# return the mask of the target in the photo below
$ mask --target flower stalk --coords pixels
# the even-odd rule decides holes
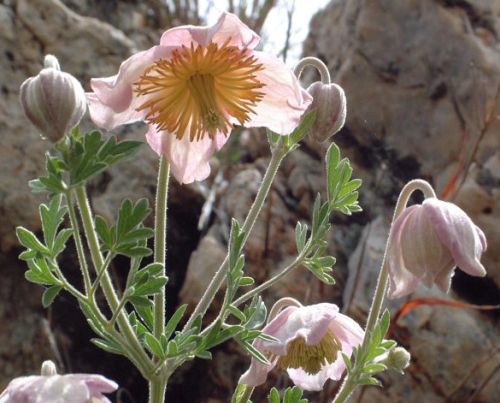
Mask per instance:
[[[167,206],[170,165],[166,158],[161,156],[158,175],[155,211],[154,238],[154,262],[162,264],[163,268],[160,275],[165,277],[166,273],[165,263],[166,257],[166,240],[167,218]],[[154,315],[153,332],[155,337],[159,339],[163,332],[165,324],[165,314],[166,292],[165,285],[160,292],[154,296]],[[160,376],[149,381],[149,403],[163,403],[165,398],[165,394],[168,377],[160,373]]]
[[[389,272],[387,258],[389,247],[391,242],[392,228],[393,224],[406,207],[410,197],[414,191],[419,190],[423,193],[426,198],[436,197],[434,190],[428,182],[420,179],[416,179],[407,183],[401,191],[396,204],[395,209],[381,266],[374,295],[368,316],[363,346],[368,342],[370,333],[374,330],[376,324],[379,318],[384,300],[386,295]],[[332,403],[342,403],[346,401],[353,392],[357,385],[352,376],[347,376],[338,393]]]
[[[104,260],[100,250],[97,235],[95,229],[91,210],[84,186],[80,186],[76,188],[76,196],[82,220],[84,230],[87,240],[92,260],[95,268],[103,267]],[[139,370],[145,375],[150,373],[152,365],[150,360],[140,344],[123,310],[118,314],[117,320],[119,327],[123,334],[127,343],[124,347],[137,364]],[[105,272],[101,282],[101,286],[107,301],[112,311],[115,312],[119,305],[119,301],[116,292],[113,287],[109,273]]]
[[[260,212],[271,187],[280,165],[288,151],[281,142],[273,151],[271,159],[256,197],[251,207],[242,227],[242,232],[244,236],[242,244],[242,249],[248,238]],[[229,268],[228,261],[230,256],[226,254],[226,257],[209,284],[207,289],[196,306],[191,316],[183,329],[184,331],[190,328],[197,317],[205,314],[225,279]]]

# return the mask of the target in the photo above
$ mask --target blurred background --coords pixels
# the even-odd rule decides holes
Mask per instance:
[[[364,323],[382,255],[397,194],[407,180],[419,177],[431,181],[441,198],[459,204],[485,232],[490,247],[482,259],[489,276],[481,279],[469,277],[457,270],[450,295],[422,288],[410,297],[389,302],[393,320],[390,335],[411,352],[413,360],[404,377],[389,373],[381,377],[385,389],[369,387],[354,395],[353,402],[499,402],[500,390],[499,311],[479,309],[500,302],[500,0],[215,0],[0,0],[0,391],[14,377],[38,372],[43,359],[53,359],[62,372],[99,372],[122,385],[113,399],[118,402],[146,402],[146,383],[126,360],[100,351],[89,342],[92,335],[72,298],[62,293],[48,311],[41,308],[41,288],[24,280],[25,265],[16,259],[20,251],[13,231],[17,224],[40,231],[37,207],[44,197],[32,195],[26,183],[43,172],[45,151],[50,147],[24,117],[18,103],[18,86],[28,77],[39,73],[45,53],[57,55],[63,69],[79,78],[87,90],[90,77],[112,76],[125,58],[156,43],[164,30],[175,25],[213,23],[224,9],[235,13],[263,37],[263,48],[282,57],[291,67],[302,56],[317,56],[327,64],[334,80],[345,89],[348,105],[347,125],[333,138],[353,163],[355,176],[363,179],[360,203],[364,211],[351,217],[335,216],[328,249],[337,259],[334,273],[338,284],[330,288],[320,284],[306,270],[298,270],[264,295],[268,304],[290,294],[306,304],[324,301],[338,303],[344,312]],[[231,215],[242,221],[255,195],[270,155],[265,136],[260,130],[241,130],[213,161],[211,177],[203,183],[184,186],[173,183],[169,199],[168,268],[168,312],[172,312],[180,303],[194,304],[224,257]],[[261,282],[295,255],[293,230],[297,220],[308,221],[314,195],[324,187],[323,155],[328,146],[306,139],[302,147],[285,160],[263,212],[246,249],[248,272]],[[170,381],[167,402],[228,402],[239,377],[250,362],[236,344],[227,343],[214,352],[214,362],[197,360],[183,366]],[[91,203],[98,213],[111,219],[123,198],[153,197],[156,180],[157,158],[146,145],[134,158],[111,169],[90,185]],[[270,386],[287,387],[287,376],[274,370],[268,383],[255,391],[254,402],[264,402]],[[74,251],[68,248],[61,263],[69,278],[80,281]],[[330,402],[338,386],[331,381],[322,392],[307,394],[311,402]],[[115,260],[111,271],[118,287],[124,286],[126,261]],[[138,125],[121,132],[129,138],[143,138],[145,127]],[[319,77],[307,69],[303,79],[305,87]],[[464,304],[459,308],[449,306],[450,299]]]

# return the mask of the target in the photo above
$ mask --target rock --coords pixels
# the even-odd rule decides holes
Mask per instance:
[[[485,234],[488,244],[488,248],[482,258],[482,261],[488,273],[487,276],[493,280],[498,288],[500,288],[500,253],[497,246],[500,245],[500,152],[496,151],[482,166],[476,165],[470,170],[464,183],[460,185],[453,200],[470,215],[475,224],[479,226]]]
[[[0,265],[3,269],[2,280],[0,284],[0,323],[2,323],[2,332],[0,332],[0,354],[2,365],[0,365],[0,391],[4,389],[12,378],[22,375],[39,374],[42,361],[51,359],[61,365],[61,353],[58,349],[56,339],[47,320],[42,313],[40,304],[42,291],[39,286],[28,282],[23,278],[24,262],[17,261],[17,257],[13,254],[0,255]]]
[[[491,353],[495,340],[499,338],[498,330],[483,316],[472,310],[462,308],[458,309],[431,301],[418,306],[398,321],[392,336],[412,354],[412,361],[404,376],[389,371],[380,376],[384,385],[384,389],[368,388],[361,394],[357,393],[358,402],[386,402],[401,401],[420,402],[463,401],[464,396],[472,396],[477,386],[485,382],[485,386],[478,391],[474,401],[496,402],[495,385],[498,379],[494,369],[500,364],[500,356]],[[378,217],[364,229],[358,246],[349,259],[349,276],[344,294],[344,311],[361,322],[367,314],[376,283],[385,248],[388,232],[388,225],[385,219]],[[385,305],[391,310],[393,321],[397,311],[403,307],[406,302],[416,299],[425,298],[436,300],[457,300],[456,295],[448,296],[435,288],[429,290],[422,285],[413,294],[404,299],[387,300]]]
[[[79,78],[86,87],[90,77],[114,74],[117,67],[134,49],[134,45],[118,30],[96,19],[81,17],[70,10],[57,0],[18,0],[9,5],[0,5],[0,40],[4,57],[0,58],[0,66],[4,79],[0,87],[2,94],[0,98],[2,145],[0,152],[0,170],[3,174],[0,178],[0,247],[5,251],[17,243],[14,230],[16,225],[22,225],[36,231],[40,229],[37,207],[43,197],[33,195],[28,186],[28,181],[42,175],[44,168],[44,154],[51,146],[47,141],[43,141],[37,131],[23,115],[18,101],[20,84],[27,78],[38,73],[42,66],[45,53],[52,53],[58,57],[63,69]]]
[[[371,170],[370,177],[382,176],[388,167],[396,179],[395,188],[399,187],[398,182],[417,176],[432,177],[456,161],[468,157],[478,142],[480,146],[475,158],[483,163],[488,151],[500,147],[498,111],[500,96],[500,51],[494,42],[484,41],[485,31],[496,38],[499,27],[494,1],[474,2],[443,2],[434,0],[394,2],[379,0],[368,3],[356,0],[334,2],[313,18],[310,33],[304,45],[304,54],[317,56],[325,60],[333,73],[332,78],[346,90],[348,109],[346,129],[334,138],[351,146],[353,159],[360,167]]]
[[[500,356],[494,353],[496,340],[498,340],[498,330],[483,316],[472,310],[438,306],[417,306],[410,314],[399,320],[394,335],[412,355],[411,363],[403,376],[393,372],[386,372],[381,378],[384,388],[365,388],[363,395],[356,401],[363,402],[376,402],[387,403],[397,401],[438,403],[443,401],[456,402],[472,401],[477,402],[496,402],[498,398],[498,383],[500,379],[497,369],[500,364]],[[415,297],[449,299],[437,291],[426,291],[416,293]]]
[[[200,299],[214,275],[223,261],[226,255],[226,248],[212,236],[209,234],[202,238],[197,248],[190,256],[187,272],[182,288],[179,294],[180,302],[189,304],[192,309]]]

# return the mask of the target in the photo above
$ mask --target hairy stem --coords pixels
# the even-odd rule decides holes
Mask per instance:
[[[166,158],[162,156],[160,160],[157,183],[155,211],[155,219],[154,230],[155,234],[154,241],[154,263],[161,263],[163,267],[161,275],[166,275],[165,261],[166,255],[166,237],[167,215],[167,204],[170,167],[169,163]],[[163,287],[161,292],[154,296],[154,314],[153,331],[154,335],[158,340],[163,333],[165,324],[165,306],[166,300],[165,287]],[[167,382],[167,376],[160,374],[160,376],[149,381],[149,403],[163,403],[164,401]]]
[[[287,151],[281,143],[273,152],[270,163],[267,169],[258,192],[242,227],[242,231],[244,235],[242,247],[246,242],[261,210],[268,194],[279,167]],[[185,331],[190,328],[196,318],[200,315],[204,315],[224,281],[226,277],[229,268],[228,261],[228,254],[209,284],[207,289],[201,298],[184,328]]]
[[[103,267],[104,260],[100,250],[91,210],[84,187],[82,186],[76,188],[76,195],[84,229],[93,263],[96,269]],[[148,356],[142,347],[128,320],[125,313],[121,310],[118,316],[117,321],[120,329],[124,336],[127,343],[124,347],[128,349],[127,353],[133,357],[135,362],[140,365],[138,368],[143,375],[151,373],[152,368],[152,364]],[[109,273],[105,272],[102,279],[101,284],[104,294],[112,312],[115,312],[119,305],[119,301],[116,293],[113,287]]]
[[[391,241],[392,229],[393,224],[406,207],[410,197],[414,191],[419,190],[423,192],[426,198],[436,197],[434,190],[428,182],[420,179],[409,181],[402,189],[398,198],[395,209],[381,266],[374,295],[368,316],[363,346],[368,342],[368,336],[373,330],[379,318],[383,303],[385,298],[389,274],[387,260],[387,256]],[[357,384],[351,375],[347,377],[332,403],[344,403],[356,388]]]
[[[65,194],[70,220],[70,224],[73,230],[73,237],[75,244],[78,259],[80,268],[82,272],[84,283],[85,292],[88,294],[91,287],[91,282],[90,275],[88,267],[80,234],[79,226],[77,217],[74,205],[73,197],[71,192],[66,192]]]

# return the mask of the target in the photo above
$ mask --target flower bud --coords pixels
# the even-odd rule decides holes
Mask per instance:
[[[338,85],[333,83],[329,84],[325,84],[321,82],[314,82],[308,89],[309,94],[313,97],[313,101],[309,108],[309,111],[316,110],[316,119],[311,130],[311,135],[315,141],[323,142],[340,130],[344,125],[346,117],[346,98],[343,89]]]
[[[41,375],[44,376],[49,376],[56,375],[57,373],[56,367],[54,363],[50,360],[47,360],[42,363],[41,371]]]
[[[402,373],[404,369],[405,369],[409,366],[411,357],[410,353],[405,349],[401,347],[396,347],[388,352],[387,357],[381,362],[389,368],[397,371]]]
[[[37,76],[29,78],[23,82],[20,88],[20,101],[26,116],[41,132],[47,138],[54,143],[60,140],[69,130],[78,125],[86,111],[86,100],[84,91],[79,81],[70,74],[60,71],[57,59],[51,55],[46,55],[44,67]]]

